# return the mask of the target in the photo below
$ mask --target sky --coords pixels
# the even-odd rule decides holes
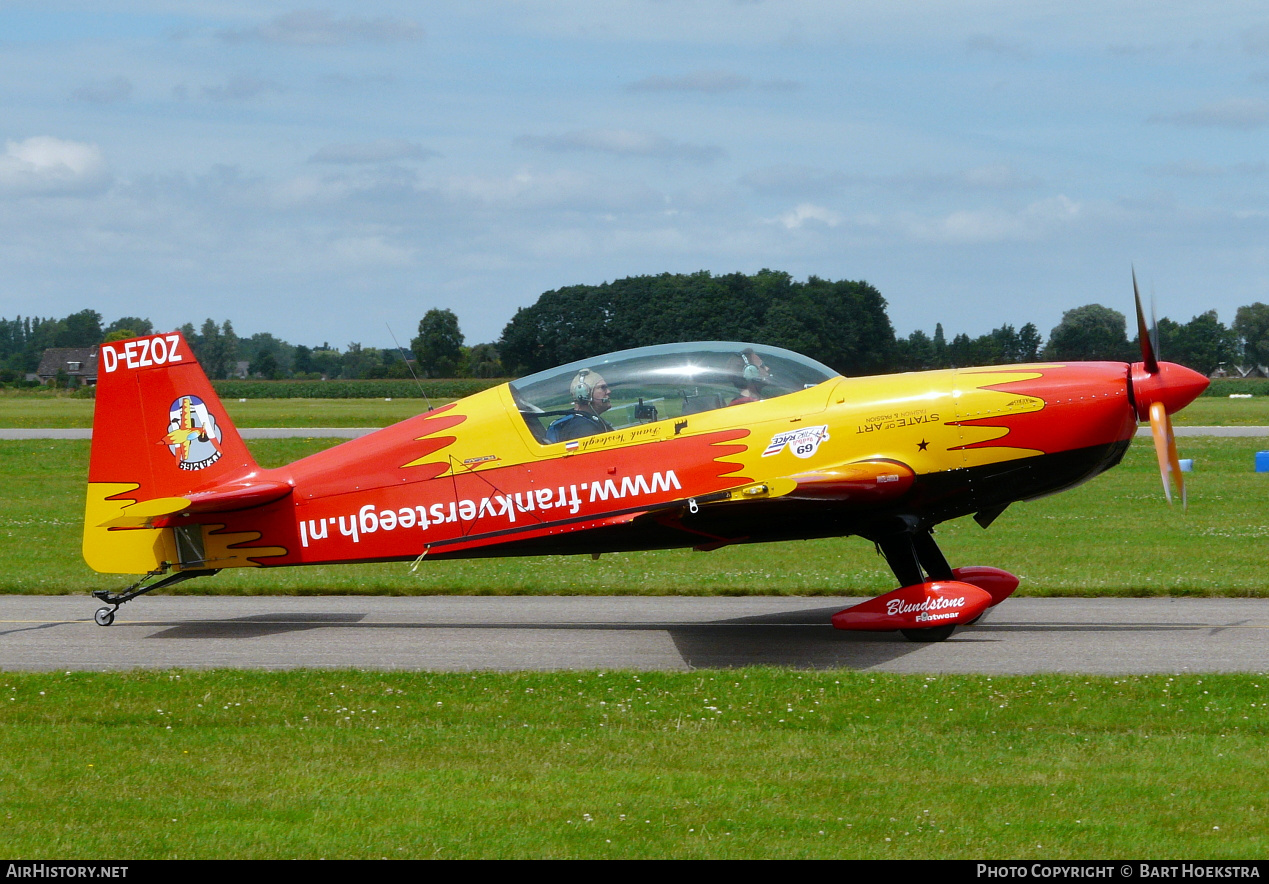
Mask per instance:
[[[240,337],[265,331],[296,344],[405,345],[429,308],[453,309],[469,344],[496,340],[511,317],[546,290],[642,274],[779,270],[803,278],[867,280],[884,295],[898,335],[943,324],[947,337],[1034,322],[1045,338],[1067,310],[1094,302],[1132,313],[1132,268],[1160,314],[1182,322],[1212,308],[1227,325],[1239,306],[1269,299],[1269,8],[1261,2],[993,2],[758,0],[485,0],[301,4],[227,0],[4,0],[0,15],[0,316],[63,316],[82,309],[150,318],[158,329],[229,319]]]

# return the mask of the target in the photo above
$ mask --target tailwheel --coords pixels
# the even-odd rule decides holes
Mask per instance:
[[[161,567],[149,572],[135,583],[122,592],[116,593],[105,590],[93,590],[92,595],[99,600],[108,603],[106,607],[99,608],[94,615],[94,621],[100,626],[110,626],[114,621],[116,612],[121,605],[143,594],[177,584],[196,577],[215,575],[220,569],[215,569],[180,571],[170,574],[156,583],[147,585],[149,581],[166,573],[171,565],[164,563]]]
[[[956,624],[949,624],[931,627],[899,629],[900,633],[908,640],[916,642],[936,642],[943,641],[950,637],[956,628]]]

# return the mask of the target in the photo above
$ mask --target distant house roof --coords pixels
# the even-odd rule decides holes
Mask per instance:
[[[1219,368],[1209,376],[1211,377],[1263,378],[1269,377],[1269,370],[1264,366],[1246,366],[1232,365],[1232,372],[1227,371],[1223,372]]]
[[[63,371],[67,377],[78,378],[88,384],[96,384],[98,370],[98,346],[84,348],[47,348],[42,355],[36,374],[42,383],[57,377],[59,370]]]

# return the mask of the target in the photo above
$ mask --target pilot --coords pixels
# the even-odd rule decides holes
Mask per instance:
[[[740,392],[727,404],[734,405],[760,400],[762,390],[770,381],[771,372],[752,348],[745,348],[732,359],[730,364],[733,376],[733,382]]]
[[[573,412],[551,423],[546,432],[547,443],[562,442],[595,434],[609,432],[615,429],[600,416],[611,407],[610,388],[601,375],[583,368],[574,378],[570,388],[574,402]]]

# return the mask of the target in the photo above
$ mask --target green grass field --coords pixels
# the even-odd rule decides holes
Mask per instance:
[[[421,413],[426,407],[422,399],[230,399],[223,402],[234,424],[243,428],[276,427],[383,427]],[[0,428],[89,428],[92,424],[94,401],[65,396],[0,394]],[[431,404],[435,406],[451,401],[447,399],[432,399]]]
[[[423,400],[415,398],[390,399],[225,399],[223,403],[234,423],[240,427],[383,427],[421,413],[425,407]],[[88,428],[92,425],[93,400],[42,392],[0,391],[0,428]],[[1199,398],[1173,419],[1178,426],[1269,426],[1269,396],[1257,396],[1251,399],[1233,399],[1211,396]],[[430,402],[433,407],[453,400],[434,397]]]
[[[1269,426],[1269,396],[1259,396],[1249,399],[1235,399],[1204,396],[1197,399],[1174,417],[1174,424],[1178,426]]]
[[[1268,853],[1269,681],[1265,675],[1194,675],[1139,677],[904,677],[862,673],[750,669],[685,673],[504,673],[220,672],[4,674],[0,683],[1,853],[12,858],[689,858],[1252,859]]]

